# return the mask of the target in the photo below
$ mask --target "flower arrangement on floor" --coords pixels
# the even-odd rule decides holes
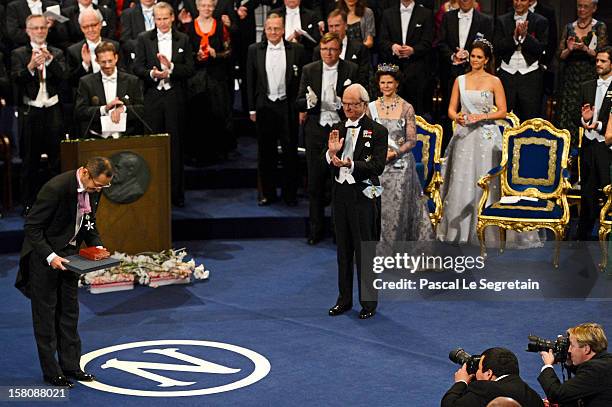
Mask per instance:
[[[197,280],[208,279],[210,272],[201,264],[196,266],[194,259],[185,262],[184,259],[187,254],[184,248],[175,250],[171,249],[157,253],[153,252],[142,253],[132,256],[117,251],[111,257],[121,261],[119,266],[89,273],[82,276],[79,282],[80,286],[88,285],[92,293],[96,293],[132,289],[135,282],[152,287],[174,284],[186,284],[191,282],[191,276]]]

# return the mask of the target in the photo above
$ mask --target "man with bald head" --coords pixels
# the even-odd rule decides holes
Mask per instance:
[[[335,305],[329,310],[329,316],[337,316],[351,309],[352,303],[354,262],[356,263],[361,309],[359,319],[368,319],[376,314],[377,298],[370,280],[371,272],[362,273],[362,242],[378,240],[379,211],[377,201],[380,191],[379,177],[383,172],[386,160],[388,130],[365,115],[370,96],[361,84],[352,84],[346,88],[342,97],[342,106],[347,119],[333,126],[328,142],[328,149],[325,153],[324,161],[331,169],[334,178],[332,190],[332,202],[337,250],[339,295]]]
[[[498,397],[493,400],[487,404],[487,407],[522,407],[518,402],[511,398],[507,397]]]

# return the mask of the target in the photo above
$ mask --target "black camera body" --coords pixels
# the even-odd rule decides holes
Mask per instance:
[[[555,358],[554,363],[564,363],[567,361],[569,346],[569,336],[565,336],[559,335],[556,340],[550,340],[533,335],[528,336],[529,341],[527,348],[527,352],[540,352],[542,351],[547,352],[552,349]]]
[[[449,354],[449,358],[452,362],[461,366],[466,363],[467,373],[470,374],[474,374],[478,371],[481,355],[471,355],[461,348],[453,349]]]

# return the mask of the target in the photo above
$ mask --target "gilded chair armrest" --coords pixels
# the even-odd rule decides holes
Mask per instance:
[[[504,166],[499,166],[490,170],[485,176],[481,177],[478,181],[478,186],[485,190],[488,195],[488,185],[491,179],[495,177],[500,175],[507,168]]]
[[[562,193],[565,195],[572,187],[570,180],[570,174],[568,169],[567,168],[563,168],[562,173],[563,180],[563,184]]]
[[[478,180],[478,186],[484,190],[479,202],[478,215],[480,215],[485,208],[486,203],[488,199],[489,191],[489,186],[490,182],[493,178],[498,176],[507,169],[505,166],[499,166],[492,169],[484,176]]]

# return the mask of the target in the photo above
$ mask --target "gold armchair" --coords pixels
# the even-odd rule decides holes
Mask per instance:
[[[606,202],[601,210],[599,219],[600,221],[599,231],[598,235],[602,253],[601,261],[599,265],[600,269],[603,270],[607,267],[608,243],[607,239],[612,229],[612,213],[609,211],[612,204],[612,185],[607,185],[603,190],[603,191],[607,198]]]
[[[411,151],[415,158],[417,172],[424,192],[428,198],[427,207],[428,205],[429,215],[434,231],[442,218],[443,208],[440,192],[440,187],[442,183],[441,168],[440,160],[442,144],[442,137],[443,131],[442,126],[430,124],[420,116],[416,116],[417,138],[417,142],[415,146]]]
[[[486,255],[485,238],[484,229],[492,225],[500,228],[500,250],[504,249],[507,229],[523,232],[546,228],[553,231],[557,242],[553,262],[554,266],[558,268],[560,241],[564,238],[569,220],[569,209],[566,194],[569,187],[567,165],[570,143],[569,131],[556,129],[551,123],[542,119],[532,119],[524,122],[516,128],[506,129],[503,136],[501,164],[479,180],[478,184],[484,191],[479,203],[477,230],[480,242],[482,255]],[[501,181],[501,199],[487,206],[490,193],[489,189],[491,180],[499,175]]]

